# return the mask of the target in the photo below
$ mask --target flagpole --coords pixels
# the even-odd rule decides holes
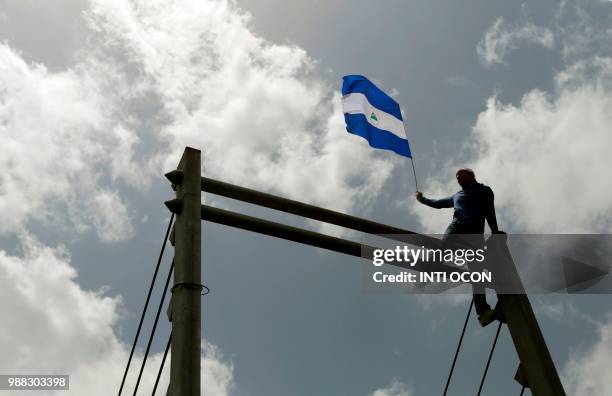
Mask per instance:
[[[411,159],[413,173],[415,185],[415,188],[417,192],[419,191],[418,186],[417,178],[415,168],[414,161],[411,155],[410,159]]]

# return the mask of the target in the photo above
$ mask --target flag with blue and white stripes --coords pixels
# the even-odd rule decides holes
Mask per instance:
[[[406,157],[412,157],[405,131],[399,104],[365,77],[360,75],[348,75],[343,77],[342,96],[342,102],[347,131],[366,139],[372,147],[389,150]]]

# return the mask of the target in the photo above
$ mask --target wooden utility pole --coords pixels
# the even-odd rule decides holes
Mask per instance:
[[[201,219],[201,154],[199,150],[187,147],[184,152],[173,178],[168,177],[174,183],[176,190],[176,199],[165,203],[176,215],[173,236],[175,249],[174,264],[174,284],[172,290],[171,313],[172,333],[170,383],[167,395],[175,396],[200,396],[201,320]]]
[[[492,239],[495,249],[495,264],[496,270],[495,274],[500,284],[497,290],[499,308],[508,327],[511,337],[520,360],[520,364],[516,374],[515,379],[524,386],[529,387],[533,396],[564,396],[565,392],[532,308],[517,271],[514,262],[506,244],[505,236],[494,235]]]

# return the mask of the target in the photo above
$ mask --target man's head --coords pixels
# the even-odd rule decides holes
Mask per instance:
[[[475,183],[476,183],[475,175],[473,170],[468,168],[460,168],[456,173],[456,178],[459,185],[463,188],[467,187]]]

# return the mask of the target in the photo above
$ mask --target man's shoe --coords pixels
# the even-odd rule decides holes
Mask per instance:
[[[489,308],[485,312],[478,316],[478,320],[481,326],[484,327],[486,326],[492,322],[496,319],[496,314],[494,310]]]

